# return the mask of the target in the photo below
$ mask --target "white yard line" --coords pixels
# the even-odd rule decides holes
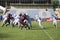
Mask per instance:
[[[49,34],[47,31],[43,30],[48,37],[52,40],[54,40]]]
[[[52,40],[54,40],[49,34],[49,33],[42,28],[46,35]],[[41,27],[43,27],[42,25]]]

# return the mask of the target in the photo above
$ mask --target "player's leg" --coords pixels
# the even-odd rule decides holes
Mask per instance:
[[[20,21],[20,27],[22,31],[23,25]]]
[[[57,29],[57,22],[53,22],[54,27]]]
[[[10,20],[7,20],[6,22],[6,26],[8,26],[10,24]]]
[[[25,26],[26,24],[25,28],[28,29],[26,28],[30,29],[30,27],[32,26],[28,25],[28,20],[24,20],[25,22]]]
[[[2,28],[7,22],[7,20],[4,19],[1,26]]]
[[[12,26],[13,28],[14,26],[14,21],[13,18],[10,22],[10,23]]]
[[[57,22],[55,22],[55,27],[57,30]]]
[[[43,28],[43,27],[40,20],[39,19],[38,23],[41,28]]]
[[[18,28],[20,28],[20,22],[18,20]]]
[[[28,24],[30,28],[31,29],[32,29],[32,25],[31,20],[28,20]]]

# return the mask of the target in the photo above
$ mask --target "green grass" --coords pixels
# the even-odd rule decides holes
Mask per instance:
[[[25,30],[25,28],[22,29],[24,30],[20,30],[17,26],[13,28],[12,29],[11,25],[9,25],[6,27],[7,26],[1,27],[0,28],[0,40],[51,40],[47,34],[38,26],[38,23],[34,22],[32,23],[33,27],[32,30]],[[60,40],[60,23],[58,21],[58,28],[56,30],[52,24],[52,22],[43,22],[42,25],[43,25],[45,29],[44,29],[53,39],[54,40]],[[0,26],[1,24],[3,22],[0,22]]]

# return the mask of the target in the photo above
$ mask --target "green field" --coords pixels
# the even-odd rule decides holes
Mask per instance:
[[[60,23],[58,21],[58,28],[56,30],[52,24],[52,22],[43,22],[42,25],[43,25],[45,29],[41,29],[38,25],[38,23],[34,22],[32,23],[33,27],[32,30],[26,30],[24,27],[22,30],[16,26],[13,28],[12,29],[11,25],[9,25],[6,27],[7,26],[1,27],[0,28],[0,40],[60,40]],[[0,21],[0,27],[1,25],[2,21],[1,23]]]

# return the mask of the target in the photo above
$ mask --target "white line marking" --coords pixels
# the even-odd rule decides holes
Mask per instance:
[[[48,33],[47,31],[43,30],[48,37],[52,40],[54,40]]]
[[[43,26],[41,26],[41,27],[47,36],[52,40],[54,40],[49,34],[48,32],[43,29]]]

